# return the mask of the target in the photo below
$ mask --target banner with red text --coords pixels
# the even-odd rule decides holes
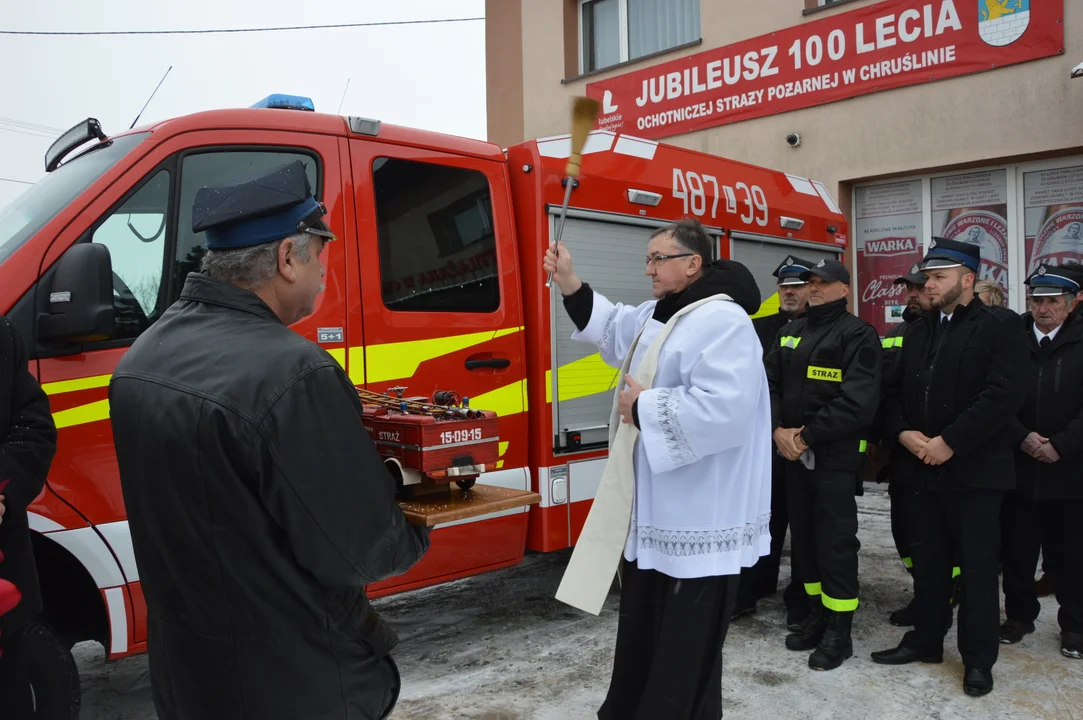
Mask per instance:
[[[1063,0],[888,0],[612,78],[586,84],[586,94],[603,102],[598,127],[654,139],[846,99],[865,94],[991,70],[1064,52]]]
[[[873,325],[882,337],[895,324],[901,322],[906,303],[905,285],[894,285],[895,279],[906,274],[923,256],[921,240],[922,212],[921,180],[856,188],[854,228],[858,301],[858,316]]]

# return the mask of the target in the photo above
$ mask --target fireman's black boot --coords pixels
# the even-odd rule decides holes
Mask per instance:
[[[810,598],[810,614],[803,622],[799,631],[789,634],[786,638],[785,644],[788,649],[796,651],[809,650],[817,647],[827,628],[827,618],[820,597]]]
[[[844,660],[853,656],[853,649],[851,634],[853,612],[838,612],[826,610],[829,619],[828,625],[816,649],[811,655],[808,662],[810,668],[816,670],[831,670],[840,666]]]

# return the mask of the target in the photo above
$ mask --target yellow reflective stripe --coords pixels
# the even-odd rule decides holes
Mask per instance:
[[[505,417],[526,411],[526,385],[525,380],[520,380],[474,397],[469,398],[470,407],[482,410],[491,410],[499,416]]]
[[[905,567],[912,570],[913,566],[912,559],[909,557],[902,557],[902,561]]]
[[[786,336],[780,337],[780,346],[786,348],[796,349],[801,341],[801,337]]]
[[[853,612],[858,608],[859,602],[858,598],[844,599],[833,598],[823,593],[821,596],[824,607],[836,612]]]
[[[814,366],[808,366],[807,373],[807,378],[815,380],[838,382],[842,382],[841,369],[835,368],[826,368]]]
[[[894,346],[898,348],[904,347],[903,346],[903,340],[904,340],[903,336],[898,336],[894,338]]]
[[[882,342],[882,349],[888,349],[893,347],[893,338],[883,338],[881,342]]]
[[[510,443],[509,441],[499,442],[498,451],[498,455],[501,459],[505,455]],[[504,459],[497,460],[496,467],[497,469],[501,469],[504,464]]]
[[[961,574],[961,568],[957,566],[953,568],[952,575],[952,579],[956,578],[957,577]]]
[[[805,583],[804,588],[808,596],[816,596],[822,594],[821,583],[817,582],[818,583]]]
[[[380,382],[413,376],[421,363],[507,335],[519,332],[522,327],[444,337],[375,345],[367,347],[365,353],[365,361],[367,368],[367,383]]]
[[[109,418],[109,401],[106,399],[53,413],[53,418],[57,429],[103,420]]]
[[[866,452],[867,448],[867,441],[862,439],[859,443],[859,452],[862,453]]]
[[[328,352],[339,364],[344,370],[346,367],[346,356],[347,348],[333,348],[328,350]]]
[[[751,319],[756,319],[761,317],[770,316],[777,314],[780,308],[780,300],[778,291],[762,302],[760,307],[756,313],[751,316]]]
[[[365,385],[365,350],[364,346],[350,347],[348,353],[349,362],[348,367],[349,378],[353,384],[361,386]]]
[[[558,400],[562,402],[614,390],[618,386],[620,370],[605,363],[598,352],[588,356],[559,367],[559,377]],[[547,401],[552,402],[551,377],[548,382]]]
[[[99,388],[108,386],[111,378],[111,374],[107,374],[42,384],[42,388],[48,395],[55,395],[87,389]]]

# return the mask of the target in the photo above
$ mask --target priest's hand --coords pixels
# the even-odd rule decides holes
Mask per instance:
[[[779,427],[774,430],[773,437],[779,451],[787,460],[796,461],[801,456],[801,451],[797,449],[795,442],[795,436],[800,432],[796,429]]]
[[[627,388],[620,392],[618,403],[618,407],[623,423],[633,423],[633,413],[632,409],[633,405],[639,396],[644,390],[642,386],[636,382],[630,374],[625,376],[625,380]]]
[[[1040,446],[1035,456],[1035,458],[1042,462],[1049,463],[1053,463],[1059,461],[1060,455],[1048,440],[1046,439]]]
[[[566,296],[573,294],[582,286],[582,281],[574,274],[571,254],[563,243],[557,245],[551,242],[543,258],[543,268],[546,273],[553,272],[553,281],[560,289],[562,294]]]
[[[928,441],[919,456],[927,465],[941,465],[951,459],[954,453],[941,436],[938,436]]]
[[[1042,440],[1040,435],[1035,432],[1030,432],[1022,442],[1020,446],[1021,450],[1032,457],[1039,459],[1038,453],[1042,445]]]
[[[899,434],[898,440],[907,450],[917,457],[922,458],[922,452],[930,440],[924,433],[914,430],[908,430]]]

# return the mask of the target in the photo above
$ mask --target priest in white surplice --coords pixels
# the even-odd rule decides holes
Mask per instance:
[[[596,344],[604,361],[623,370],[611,423],[609,459],[599,492],[556,597],[597,614],[622,556],[620,607],[613,672],[608,694],[598,718],[689,720],[717,720],[721,715],[722,650],[742,567],[749,567],[770,550],[771,428],[770,400],[760,343],[749,316],[760,307],[759,289],[746,267],[730,260],[710,261],[712,241],[696,220],[685,220],[652,233],[646,252],[646,271],[657,299],[636,307],[614,304],[582,283],[573,270],[571,255],[564,246],[548,249],[543,263],[564,295],[564,307],[578,328],[573,338]]]

